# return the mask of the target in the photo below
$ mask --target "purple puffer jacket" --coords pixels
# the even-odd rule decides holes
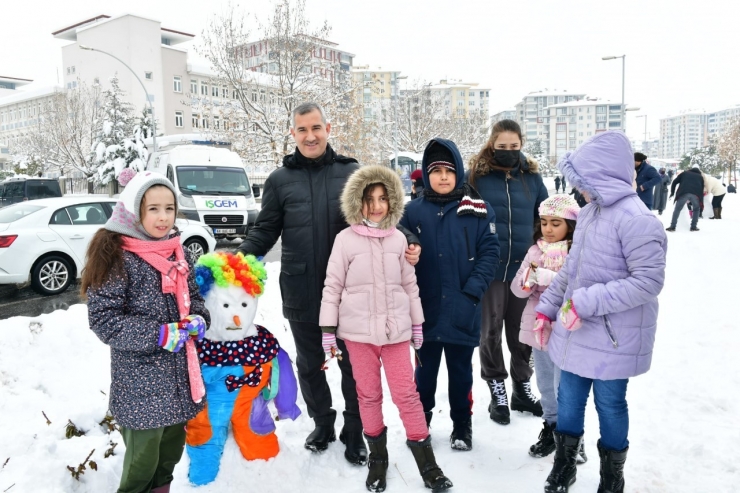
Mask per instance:
[[[564,265],[549,287],[541,296],[536,311],[555,321],[548,346],[550,358],[560,368],[586,378],[605,380],[629,378],[647,372],[650,367],[658,315],[658,295],[663,288],[665,274],[667,239],[661,223],[643,204],[632,187],[634,164],[630,143],[622,132],[611,131],[595,135],[560,161],[559,167],[569,183],[590,196],[591,202],[580,211],[572,247]],[[579,330],[571,332],[563,327],[557,316],[560,308],[567,299],[571,299],[584,325]]]

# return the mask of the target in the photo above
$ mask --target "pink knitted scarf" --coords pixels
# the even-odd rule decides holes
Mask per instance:
[[[566,240],[550,243],[549,243],[543,238],[537,239],[537,245],[543,253],[540,259],[540,265],[545,268],[556,272],[559,271],[562,267],[568,254],[568,241]]]
[[[163,241],[145,241],[122,235],[122,248],[137,255],[162,274],[162,293],[173,293],[177,303],[180,321],[190,314],[190,298],[188,282],[189,267],[178,235]],[[185,344],[187,357],[191,392],[191,396],[195,403],[200,402],[205,394],[205,390],[196,349],[193,340],[189,338]],[[173,254],[176,256],[174,261],[168,260]]]

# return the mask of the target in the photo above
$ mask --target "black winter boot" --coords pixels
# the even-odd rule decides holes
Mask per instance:
[[[336,437],[333,425],[316,425],[314,431],[310,433],[305,442],[304,447],[313,452],[321,452],[327,449],[329,443],[335,441]]]
[[[717,219],[722,219],[722,207],[719,207],[717,210],[718,214]]]
[[[530,380],[520,382],[514,381],[511,402],[511,409],[515,411],[525,412],[529,412],[538,417],[542,417],[543,413],[540,401],[532,392]]]
[[[539,435],[538,440],[535,444],[530,447],[529,451],[529,455],[536,458],[540,458],[545,457],[552,453],[556,448],[553,436],[553,432],[555,428],[555,425],[549,425],[545,420],[543,428]]]
[[[576,480],[576,457],[580,448],[582,436],[576,437],[567,435],[554,431],[553,434],[556,447],[556,453],[553,467],[546,480],[544,489],[545,493],[567,493],[570,487]]]
[[[453,422],[453,430],[450,439],[450,445],[453,450],[468,451],[472,450],[472,422],[470,418],[464,421]]]
[[[616,451],[608,450],[603,448],[599,440],[597,446],[600,458],[600,482],[598,488],[597,493],[623,493],[625,485],[623,474],[627,454],[629,446],[621,451]]]
[[[431,489],[433,493],[437,493],[446,491],[453,486],[452,482],[444,475],[442,471],[436,463],[431,443],[431,435],[424,440],[420,441],[415,441],[407,440],[407,445],[411,450],[423,480],[426,487]]]
[[[367,462],[367,450],[363,438],[362,439],[363,433],[360,431],[350,431],[343,429],[340,434],[339,439],[346,447],[344,455],[347,461],[355,465],[365,465]]]
[[[369,471],[366,481],[366,487],[368,491],[377,492],[381,492],[385,491],[386,485],[386,477],[388,466],[387,439],[387,428],[384,428],[383,432],[375,438],[364,434],[367,441],[370,452],[368,462]]]
[[[504,380],[492,380],[487,382],[488,384],[492,399],[488,409],[490,416],[490,418],[499,424],[506,425],[510,423],[510,413],[508,405],[508,399]]]

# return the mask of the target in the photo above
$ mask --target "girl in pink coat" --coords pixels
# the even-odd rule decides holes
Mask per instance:
[[[364,166],[351,175],[346,184],[341,197],[341,210],[350,227],[337,234],[328,264],[319,320],[323,335],[323,346],[328,358],[341,357],[336,344],[337,335],[344,340],[352,362],[365,438],[368,442],[370,453],[368,461],[369,472],[365,485],[369,491],[385,491],[388,462],[386,432],[382,412],[383,393],[380,370],[384,368],[392,399],[398,408],[406,431],[407,444],[412,451],[425,484],[436,492],[448,490],[453,485],[436,464],[424,413],[414,382],[409,343],[417,350],[423,342],[422,325],[424,320],[414,268],[405,260],[406,238],[396,227],[403,214],[404,196],[402,181],[392,169],[380,166]]]
[[[534,239],[535,244],[530,247],[511,285],[512,294],[520,298],[529,298],[522,315],[519,336],[519,341],[532,347],[537,385],[541,395],[544,425],[537,442],[530,447],[529,455],[538,458],[547,456],[555,450],[555,445],[553,433],[557,420],[557,390],[560,378],[560,370],[552,361],[547,352],[547,344],[551,330],[549,325],[536,324],[535,308],[539,302],[540,296],[547,288],[564,263],[572,242],[580,207],[574,199],[567,195],[555,195],[543,201],[539,207],[540,220],[535,230]],[[582,446],[577,462],[582,463],[588,460]]]

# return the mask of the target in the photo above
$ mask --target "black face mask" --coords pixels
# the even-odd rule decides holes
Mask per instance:
[[[501,167],[508,168],[513,168],[517,166],[520,160],[520,150],[512,150],[494,149],[494,159],[497,165]]]

